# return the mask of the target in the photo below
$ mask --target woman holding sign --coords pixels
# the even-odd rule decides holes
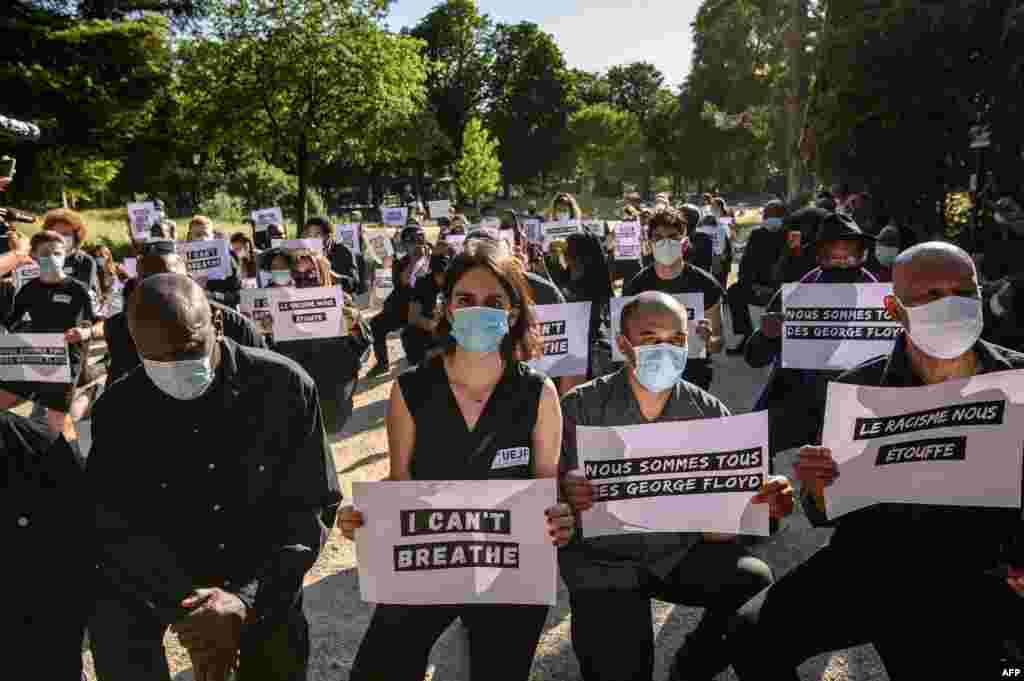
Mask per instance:
[[[610,323],[609,301],[614,295],[611,285],[609,270],[600,239],[588,232],[568,235],[566,242],[566,258],[569,274],[569,282],[563,288],[567,302],[592,302],[588,337],[589,341],[588,373],[584,376],[569,376],[562,378],[560,386],[562,395],[585,381],[604,374],[611,363],[611,347],[607,328]]]
[[[519,360],[532,355],[539,342],[535,335],[528,291],[519,262],[481,240],[452,262],[446,283],[446,305],[438,336],[455,338],[445,354],[401,376],[392,391],[387,420],[392,480],[471,480],[553,478],[557,475],[562,421],[554,384]],[[418,681],[423,678],[432,646],[449,624],[459,617],[470,633],[472,678],[493,681],[524,681],[527,677],[548,610],[547,606],[466,604],[462,605],[413,606],[378,604],[349,676],[352,681],[383,679],[390,681]],[[546,510],[548,532],[554,545],[567,543],[573,522],[568,506],[562,505]],[[351,539],[355,529],[364,525],[372,532],[374,520],[348,508],[338,518],[344,534]],[[542,531],[541,518],[537,518],[537,532]]]
[[[63,333],[65,338],[71,377],[71,384],[24,381],[6,383],[0,393],[0,408],[9,409],[24,400],[32,400],[46,408],[49,427],[53,432],[73,435],[74,427],[71,417],[75,387],[83,376],[88,341],[103,337],[103,323],[96,320],[90,292],[83,283],[65,274],[64,269],[67,246],[61,235],[52,231],[42,231],[33,236],[30,243],[32,255],[40,269],[40,276],[24,285],[15,298],[14,308],[6,323],[8,330],[17,330],[27,312],[31,318],[26,331],[37,333]],[[84,399],[75,411],[78,418],[84,413],[88,400]]]
[[[231,260],[231,273],[224,279],[207,281],[204,287],[207,291],[209,299],[237,310],[240,299],[241,281],[239,262],[232,249],[228,249]],[[216,238],[214,232],[212,222],[206,216],[198,215],[193,217],[189,224],[187,241],[212,241]]]

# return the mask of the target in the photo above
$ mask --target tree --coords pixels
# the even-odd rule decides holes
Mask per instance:
[[[501,177],[501,164],[497,155],[497,142],[492,139],[477,117],[467,123],[462,144],[462,152],[454,167],[454,179],[460,193],[467,199],[476,202],[483,196],[497,191]]]
[[[486,84],[492,59],[490,50],[492,27],[490,18],[480,14],[475,0],[447,0],[437,6],[409,33],[424,42],[423,54],[428,64],[426,83],[427,100],[441,128],[449,138],[455,159],[460,156],[466,125],[471,118],[479,114],[486,92]]]
[[[644,177],[644,142],[639,122],[633,114],[615,108],[608,104],[597,104],[580,109],[572,115],[570,123],[570,135],[572,154],[567,159],[571,165],[570,172],[581,178],[585,184],[593,183],[597,194],[609,196],[621,196],[624,184]]]
[[[572,85],[562,54],[551,36],[543,32],[534,24],[524,22],[516,25],[499,24],[495,31],[493,52],[495,56],[489,84],[490,107],[487,118],[490,130],[498,137],[506,199],[511,184],[525,183],[553,169],[558,160],[566,151],[568,121],[572,108]]]
[[[656,105],[657,96],[664,82],[664,76],[654,65],[647,62],[635,62],[630,64],[613,66],[608,71],[606,76],[611,104],[621,110],[631,112],[643,124]]]
[[[418,40],[388,33],[381,28],[376,4],[337,3],[332,0],[281,0],[265,10],[248,3],[237,4],[223,0],[214,13],[213,39],[196,38],[181,47],[180,90],[188,94],[185,107],[196,114],[194,121],[211,125],[198,132],[244,142],[262,150],[267,160],[279,166],[293,168],[298,181],[297,221],[305,221],[307,187],[315,167],[345,156],[357,158],[392,128],[392,124],[416,112],[423,98],[424,68]]]
[[[570,72],[570,78],[574,87],[574,94],[577,105],[581,108],[589,105],[611,103],[611,96],[608,82],[601,74],[573,68]]]

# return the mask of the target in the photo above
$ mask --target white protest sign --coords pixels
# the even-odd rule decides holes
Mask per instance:
[[[127,204],[128,217],[131,225],[132,233],[137,240],[144,239],[150,236],[151,230],[154,224],[159,218],[159,213],[155,203],[151,202],[134,202]]]
[[[14,272],[14,278],[15,292],[19,291],[26,283],[40,276],[40,270],[37,264],[25,264],[16,268]]]
[[[355,255],[361,254],[360,223],[348,223],[346,224],[340,224],[336,225],[336,240],[344,245]]]
[[[49,383],[71,383],[68,349],[63,333],[16,333],[0,335],[0,381],[16,382],[27,381]]]
[[[339,337],[346,335],[346,321],[342,312],[344,303],[342,289],[338,287],[321,287],[301,288],[282,287],[270,289],[270,312],[272,317],[274,341],[279,342]]]
[[[446,236],[445,240],[456,254],[461,253],[464,249],[464,243],[467,235],[461,234],[454,235],[450,234]]]
[[[389,207],[381,208],[382,223],[386,225],[404,227],[407,221],[408,207],[403,206],[401,207]]]
[[[706,343],[702,337],[696,333],[697,322],[705,318],[703,292],[692,293],[672,294],[674,298],[687,308],[688,318],[688,359],[703,359],[707,357]],[[621,326],[621,313],[626,304],[634,300],[636,296],[626,296],[610,298],[611,327],[613,338],[619,335]],[[618,347],[617,342],[612,342],[613,361],[620,362],[625,359]]]
[[[640,260],[642,256],[641,249],[641,227],[639,223],[627,222],[623,222],[618,225],[614,233],[615,235],[614,256],[616,260]]]
[[[884,308],[884,298],[892,293],[892,284],[808,284],[793,283],[783,285],[782,295],[785,318],[782,346],[782,367],[787,368],[822,370],[844,370],[852,368],[872,358],[887,354],[891,351],[900,331],[900,325],[889,317]]]
[[[185,262],[189,275],[198,280],[222,280],[228,278],[232,272],[231,258],[229,254],[229,243],[221,238],[207,241],[177,242],[175,246],[177,253]]]
[[[544,244],[544,234],[543,223],[537,219],[525,219],[523,223],[527,238],[527,242],[535,244]]]
[[[255,224],[255,231],[261,232],[266,231],[269,225],[274,224],[283,227],[284,225],[283,213],[280,207],[262,209],[253,211],[251,215],[252,219]]]
[[[368,240],[370,245],[378,259],[382,260],[394,256],[394,249],[390,235],[377,231],[368,236]]]
[[[241,289],[256,289],[260,288],[258,278],[245,278],[241,279]]]
[[[543,224],[544,238],[544,246],[545,250],[549,250],[551,243],[556,240],[563,240],[571,234],[579,233],[580,229],[580,222],[577,220],[567,220],[556,222],[546,222]]]
[[[361,596],[366,602],[417,605],[458,604],[533,604],[554,605],[556,596],[556,549],[551,545],[545,525],[544,510],[556,503],[556,485],[554,479],[532,480],[353,482],[354,505],[364,516],[364,527],[355,531]]]
[[[122,262],[122,266],[129,276],[133,278],[137,277],[137,258],[131,257],[126,257]]]
[[[580,523],[585,537],[648,532],[713,532],[767,536],[769,532],[769,505],[750,503],[769,475],[768,448],[768,413],[763,411],[738,416],[604,428],[577,426],[577,450],[586,476],[594,485],[594,508],[582,513]]]
[[[251,320],[262,334],[269,335],[273,334],[273,324],[270,312],[270,299],[273,289],[261,288],[243,288],[240,292],[239,312]]]
[[[515,230],[511,229],[500,229],[498,233],[499,239],[505,241],[511,254],[514,250],[516,244],[515,239]]]
[[[724,251],[724,237],[720,226],[716,225],[700,225],[697,229],[697,233],[705,234],[712,242],[712,254],[719,257]]]
[[[447,218],[449,216],[451,204],[450,200],[435,200],[428,202],[429,214],[431,219]]]
[[[1022,449],[1024,442],[1024,370],[997,372],[920,387],[870,387],[829,382],[822,445],[830,448],[841,473],[831,486],[824,487],[827,517],[831,519],[879,503],[902,503],[956,506],[1019,508],[1021,503]]]
[[[314,238],[312,239],[296,239],[284,240],[274,239],[271,243],[272,248],[282,248],[288,250],[293,250],[308,249],[319,255],[323,255],[324,249],[323,240]]]
[[[500,230],[501,226],[501,222],[499,218],[493,217],[488,217],[484,218],[481,218],[479,225],[480,229],[487,229]]]
[[[588,370],[589,352],[589,328],[591,309],[591,302],[578,302],[561,304],[535,306],[534,309],[543,343],[543,357],[528,362],[533,368],[544,373],[550,377],[586,375]]]
[[[381,305],[393,291],[394,287],[393,274],[391,268],[379,267],[374,274],[374,281],[373,296],[377,304]]]
[[[482,233],[495,240],[501,240],[501,231],[497,227],[493,227],[480,225],[473,228],[469,232],[477,231]]]

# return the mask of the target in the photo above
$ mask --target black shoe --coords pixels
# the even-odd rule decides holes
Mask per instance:
[[[384,375],[390,375],[390,365],[379,363],[371,369],[366,375],[366,379],[374,379]]]
[[[745,336],[738,344],[733,347],[726,349],[726,353],[731,356],[742,355],[744,352],[748,337]]]

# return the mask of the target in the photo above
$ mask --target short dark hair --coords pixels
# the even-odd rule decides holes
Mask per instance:
[[[678,229],[685,237],[688,233],[689,229],[689,225],[688,221],[680,211],[669,207],[655,210],[651,215],[648,221],[648,227],[651,233],[658,227],[666,227]]]
[[[330,222],[324,217],[320,216],[314,216],[307,219],[304,228],[306,227],[315,226],[319,228],[322,234],[328,234],[331,230]]]
[[[30,250],[34,253],[38,246],[50,243],[58,243],[64,246],[65,242],[61,234],[51,230],[47,229],[37,233],[30,238]]]

